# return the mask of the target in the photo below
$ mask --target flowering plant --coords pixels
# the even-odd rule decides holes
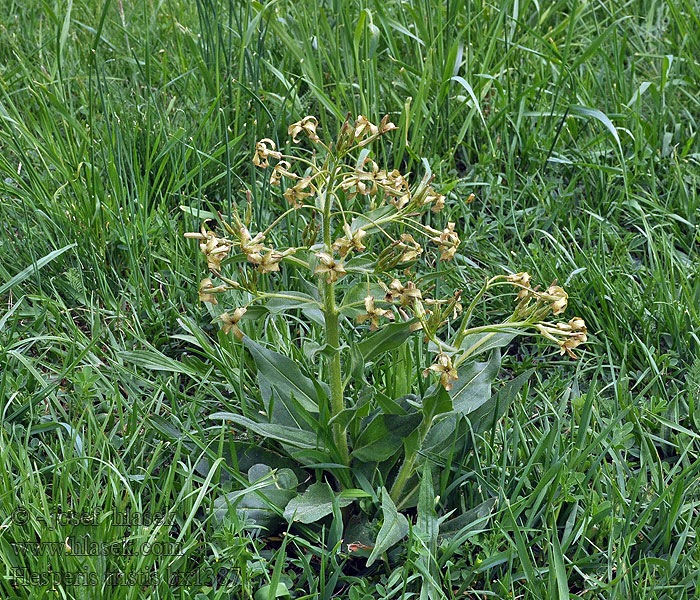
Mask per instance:
[[[387,501],[404,507],[416,497],[416,472],[428,452],[438,456],[450,442],[467,445],[464,422],[470,421],[472,431],[483,431],[500,415],[525,379],[521,376],[494,394],[490,390],[500,366],[500,349],[516,336],[530,331],[558,345],[560,352],[575,358],[573,350],[586,340],[586,325],[580,317],[557,323],[548,319],[563,314],[569,297],[556,282],[544,290],[532,286],[527,272],[493,276],[467,304],[459,289],[442,298],[433,297],[427,274],[439,264],[453,268],[461,242],[455,221],[436,228],[426,223],[428,213],[438,218],[448,199],[433,188],[431,174],[412,184],[409,174],[380,167],[372,156],[372,144],[396,128],[385,116],[377,126],[363,116],[345,120],[335,140],[321,140],[316,117],[308,116],[289,126],[290,146],[304,143],[311,151],[283,152],[270,138],[258,141],[251,161],[257,168],[270,170],[269,181],[287,207],[269,226],[251,234],[251,210],[244,216],[234,209],[231,223],[220,217],[221,233],[203,224],[200,231],[185,235],[198,240],[210,273],[199,283],[199,300],[216,306],[225,293],[234,293],[238,303],[216,317],[224,334],[231,333],[245,344],[255,360],[260,386],[258,410],[242,414],[219,414],[261,436],[271,438],[303,464],[323,463],[336,491],[363,488],[378,473],[380,484],[391,484]],[[321,364],[299,364],[245,335],[247,314],[252,305],[268,302],[282,309],[299,311],[310,327],[319,326],[322,332]],[[400,368],[404,394],[399,399],[385,396],[380,382],[368,385],[365,368],[386,354],[414,342],[414,353],[406,352]],[[516,292],[513,313],[500,323],[472,324],[475,309],[490,290],[506,286]],[[304,244],[281,246],[271,242],[271,233],[294,213],[305,215]],[[283,269],[289,269],[304,290],[271,290],[260,282]],[[433,356],[432,364],[418,364],[425,353]],[[426,387],[424,378],[434,378],[434,384]],[[476,361],[488,353],[487,363]]]

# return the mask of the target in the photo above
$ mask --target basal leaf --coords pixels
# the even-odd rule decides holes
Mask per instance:
[[[341,507],[347,506],[354,501],[350,498],[336,498],[336,494],[327,482],[318,482],[309,486],[303,495],[291,499],[287,505],[284,512],[284,516],[289,522],[296,521],[306,524],[313,523],[332,513],[334,500]]]
[[[420,487],[417,509],[416,531],[432,546],[437,541],[438,529],[438,521],[435,509],[435,498],[430,461],[426,461],[423,470]]]
[[[267,379],[268,383],[278,389],[284,398],[294,397],[307,411],[318,412],[318,397],[314,386],[309,378],[303,375],[296,363],[283,355],[263,347],[246,336],[242,340],[253,356],[260,374]]]
[[[409,525],[406,517],[398,512],[395,505],[386,489],[382,487],[382,504],[383,522],[375,542],[374,547],[367,562],[367,567],[371,566],[382,554],[405,537],[408,533],[409,529]]]
[[[389,458],[395,454],[401,447],[402,442],[400,438],[390,432],[385,422],[384,415],[380,414],[373,418],[364,430],[359,435],[353,446],[352,457],[357,460],[364,462],[380,462]]]
[[[316,435],[311,432],[287,426],[271,423],[259,423],[241,415],[228,412],[219,412],[211,414],[209,419],[219,419],[231,421],[249,429],[260,436],[276,440],[299,448],[314,449],[318,447]]]

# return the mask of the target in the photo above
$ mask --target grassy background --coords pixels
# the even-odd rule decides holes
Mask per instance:
[[[227,589],[160,584],[151,598],[243,598],[282,581],[295,598],[407,598],[425,576],[448,598],[691,598],[700,580],[698,459],[700,414],[700,210],[700,11],[693,0],[615,2],[305,1],[263,3],[199,1],[6,2],[0,7],[0,505],[1,596],[31,599],[54,587],[59,598],[139,598],[138,587],[98,588],[12,585],[13,568],[57,571],[166,568],[151,555],[120,561],[71,555],[35,556],[11,543],[32,540],[62,542],[79,529],[42,523],[61,508],[87,512],[175,510],[182,555],[167,563],[169,569],[190,570],[221,563],[243,574]],[[209,517],[216,494],[245,485],[245,475],[230,457],[237,438],[206,417],[220,408],[234,410],[246,393],[239,346],[212,344],[216,332],[195,293],[204,265],[195,245],[181,237],[200,223],[178,207],[227,212],[251,190],[255,221],[265,224],[271,193],[248,159],[257,138],[285,138],[287,124],[316,113],[324,130],[334,132],[348,110],[376,121],[387,112],[400,129],[384,148],[386,163],[419,173],[425,157],[443,186],[462,237],[460,283],[467,295],[495,272],[528,270],[540,284],[559,279],[571,296],[570,311],[583,317],[594,335],[579,362],[561,361],[546,348],[513,348],[509,366],[535,365],[536,377],[498,428],[444,477],[441,508],[470,509],[491,496],[499,501],[489,524],[440,550],[426,573],[420,543],[411,539],[390,562],[365,569],[362,560],[332,552],[325,533],[296,531],[278,541],[252,539],[237,520],[220,527]],[[292,354],[291,324],[270,319],[255,324],[257,332]],[[83,530],[96,539],[119,539],[119,529],[107,518]],[[133,533],[143,539],[170,539],[163,529],[153,525]],[[390,382],[390,360],[374,376]],[[19,506],[26,510],[26,523],[12,522]]]

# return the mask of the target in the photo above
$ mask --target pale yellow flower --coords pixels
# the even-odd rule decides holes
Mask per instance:
[[[433,203],[433,205],[430,210],[435,213],[439,213],[445,206],[445,196],[441,194],[433,193],[428,194],[428,203]],[[433,192],[432,188],[430,188],[429,192]]]
[[[223,292],[227,290],[227,286],[214,286],[212,280],[209,278],[203,278],[199,285],[198,295],[201,302],[209,303],[213,305],[217,305],[218,301],[215,294]]]
[[[289,188],[284,192],[283,196],[293,208],[298,209],[302,207],[304,199],[308,197],[313,196],[313,188],[310,188],[312,191],[306,191],[311,182],[311,177],[305,177],[293,186]]]
[[[453,259],[460,244],[461,243],[458,235],[455,231],[455,223],[450,222],[437,238],[430,238],[440,246],[441,253],[440,258],[441,261],[448,261]]]
[[[400,306],[413,306],[416,299],[421,300],[422,296],[421,290],[417,288],[415,284],[409,281],[405,286],[397,279],[394,279],[389,286],[389,290],[386,296],[386,300],[390,302],[398,298]]]
[[[579,317],[574,317],[566,323],[557,323],[556,326],[546,323],[538,323],[536,326],[540,333],[547,339],[553,342],[559,346],[561,355],[566,353],[572,358],[576,359],[577,357],[572,350],[587,341],[587,328],[584,320]]]
[[[515,285],[520,288],[517,295],[517,299],[522,299],[528,297],[529,293],[529,289],[526,289],[530,287],[531,276],[526,272],[519,272],[521,273],[512,274],[507,276],[507,280]]]
[[[356,120],[354,126],[354,134],[355,140],[359,140],[365,136],[376,136],[379,132],[379,128],[375,125],[370,122],[364,115],[359,115]]]
[[[226,312],[220,315],[219,319],[222,323],[222,330],[225,335],[232,331],[235,337],[240,340],[244,335],[238,326],[238,324],[245,313],[247,309],[244,307],[239,307],[231,314]]]
[[[382,119],[379,125],[378,129],[380,134],[383,134],[393,130],[397,129],[396,125],[389,121],[389,115],[385,115]]]
[[[364,164],[370,163],[369,170],[356,169],[351,173],[345,176],[341,185],[348,195],[349,200],[353,198],[357,194],[373,196],[377,193],[378,183],[381,183],[386,177],[386,172],[380,169],[375,162],[368,158]]]
[[[270,185],[280,185],[282,177],[286,177],[292,179],[298,179],[299,176],[289,171],[291,165],[288,161],[282,160],[277,163],[273,169],[270,179]]]
[[[265,138],[257,142],[255,152],[252,161],[254,165],[263,168],[265,168],[269,166],[268,158],[271,157],[279,160],[283,154],[275,150],[276,146],[273,140]]]
[[[269,250],[263,255],[255,256],[257,266],[256,268],[259,272],[264,273],[278,272],[280,269],[279,264],[284,257],[284,254],[274,250]]]
[[[367,320],[370,320],[370,331],[376,331],[379,327],[379,323],[378,318],[383,317],[393,321],[395,317],[391,310],[386,310],[375,307],[374,300],[374,296],[369,295],[365,298],[364,302],[366,313],[358,316],[356,321],[361,324]]]
[[[345,236],[336,239],[333,245],[333,250],[337,252],[342,259],[352,250],[360,252],[364,251],[366,248],[361,240],[365,237],[366,233],[362,228],[353,233],[350,228],[349,224],[345,223],[343,227]]]
[[[568,303],[568,295],[559,285],[551,285],[545,292],[542,297],[546,300],[551,301],[552,314],[557,315],[564,312]]]
[[[431,371],[439,374],[440,383],[448,392],[453,387],[452,382],[458,380],[458,375],[457,370],[453,367],[452,362],[449,356],[441,352],[437,357],[436,362],[423,371],[423,376],[427,377]]]
[[[392,204],[400,210],[406,206],[411,200],[411,196],[408,179],[396,169],[385,174],[387,175],[378,181],[380,187],[384,190],[388,202]]]
[[[401,263],[410,262],[417,259],[423,251],[422,247],[418,244],[410,234],[401,234],[401,240],[398,245],[402,252],[398,261],[399,265]]]
[[[220,270],[221,263],[228,254],[231,248],[230,242],[218,239],[213,232],[209,231],[207,234],[207,238],[206,242],[201,242],[199,246],[202,253],[206,256],[208,268],[216,271]]]
[[[262,233],[259,233],[253,238],[245,226],[240,226],[240,239],[241,251],[250,257],[253,254],[259,254],[263,249],[262,241],[266,238]]]
[[[319,263],[314,272],[314,275],[325,273],[327,283],[332,283],[338,280],[348,273],[347,272],[342,262],[336,262],[330,254],[323,252],[315,254],[319,258]]]
[[[316,133],[316,131],[318,124],[318,120],[313,116],[307,116],[295,123],[294,123],[288,127],[288,134],[291,136],[294,143],[298,143],[299,141],[296,136],[303,132],[306,133],[310,140],[315,143],[319,143],[320,140]]]

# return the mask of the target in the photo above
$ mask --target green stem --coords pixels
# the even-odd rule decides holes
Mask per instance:
[[[475,333],[490,332],[489,337],[485,336],[459,356],[454,363],[454,367],[456,368],[469,358],[472,353],[497,333],[502,332],[512,332],[513,330],[524,329],[533,326],[532,321],[521,321],[505,322],[501,324],[476,327],[465,330],[465,335]]]
[[[329,373],[329,384],[331,393],[330,402],[330,419],[337,417],[345,408],[341,367],[339,329],[339,312],[336,306],[335,297],[335,287],[333,283],[324,281],[322,285],[323,306],[326,340],[329,351],[328,365]],[[329,181],[326,187],[323,202],[323,232],[325,251],[332,255],[331,207],[333,185],[337,170],[337,166],[334,162],[331,169]],[[348,446],[346,428],[342,423],[335,421],[332,425],[332,433],[334,442],[340,454],[341,463],[345,465],[349,465],[349,450]]]
[[[489,288],[491,284],[504,276],[496,276],[487,281],[479,292],[475,296],[465,312],[464,312],[461,325],[454,342],[455,347],[459,348],[467,332],[467,329],[472,313],[478,302],[483,296]]]
[[[399,505],[401,496],[406,484],[414,472],[416,458],[421,447],[432,425],[433,417],[431,416],[427,419],[425,415],[418,429],[418,440],[413,450],[404,460],[390,491],[390,496],[396,505]]]
[[[324,283],[324,309],[326,340],[330,355],[328,364],[329,370],[329,382],[331,393],[331,418],[337,417],[345,408],[343,392],[343,386],[341,369],[338,312],[335,305],[334,287],[332,283]],[[349,465],[349,452],[345,427],[340,422],[334,422],[332,426],[333,439],[341,456],[342,464]]]
[[[389,495],[395,504],[399,504],[399,500],[407,482],[413,473],[415,461],[417,456],[417,452],[413,452],[411,456],[406,457],[393,484]]]

